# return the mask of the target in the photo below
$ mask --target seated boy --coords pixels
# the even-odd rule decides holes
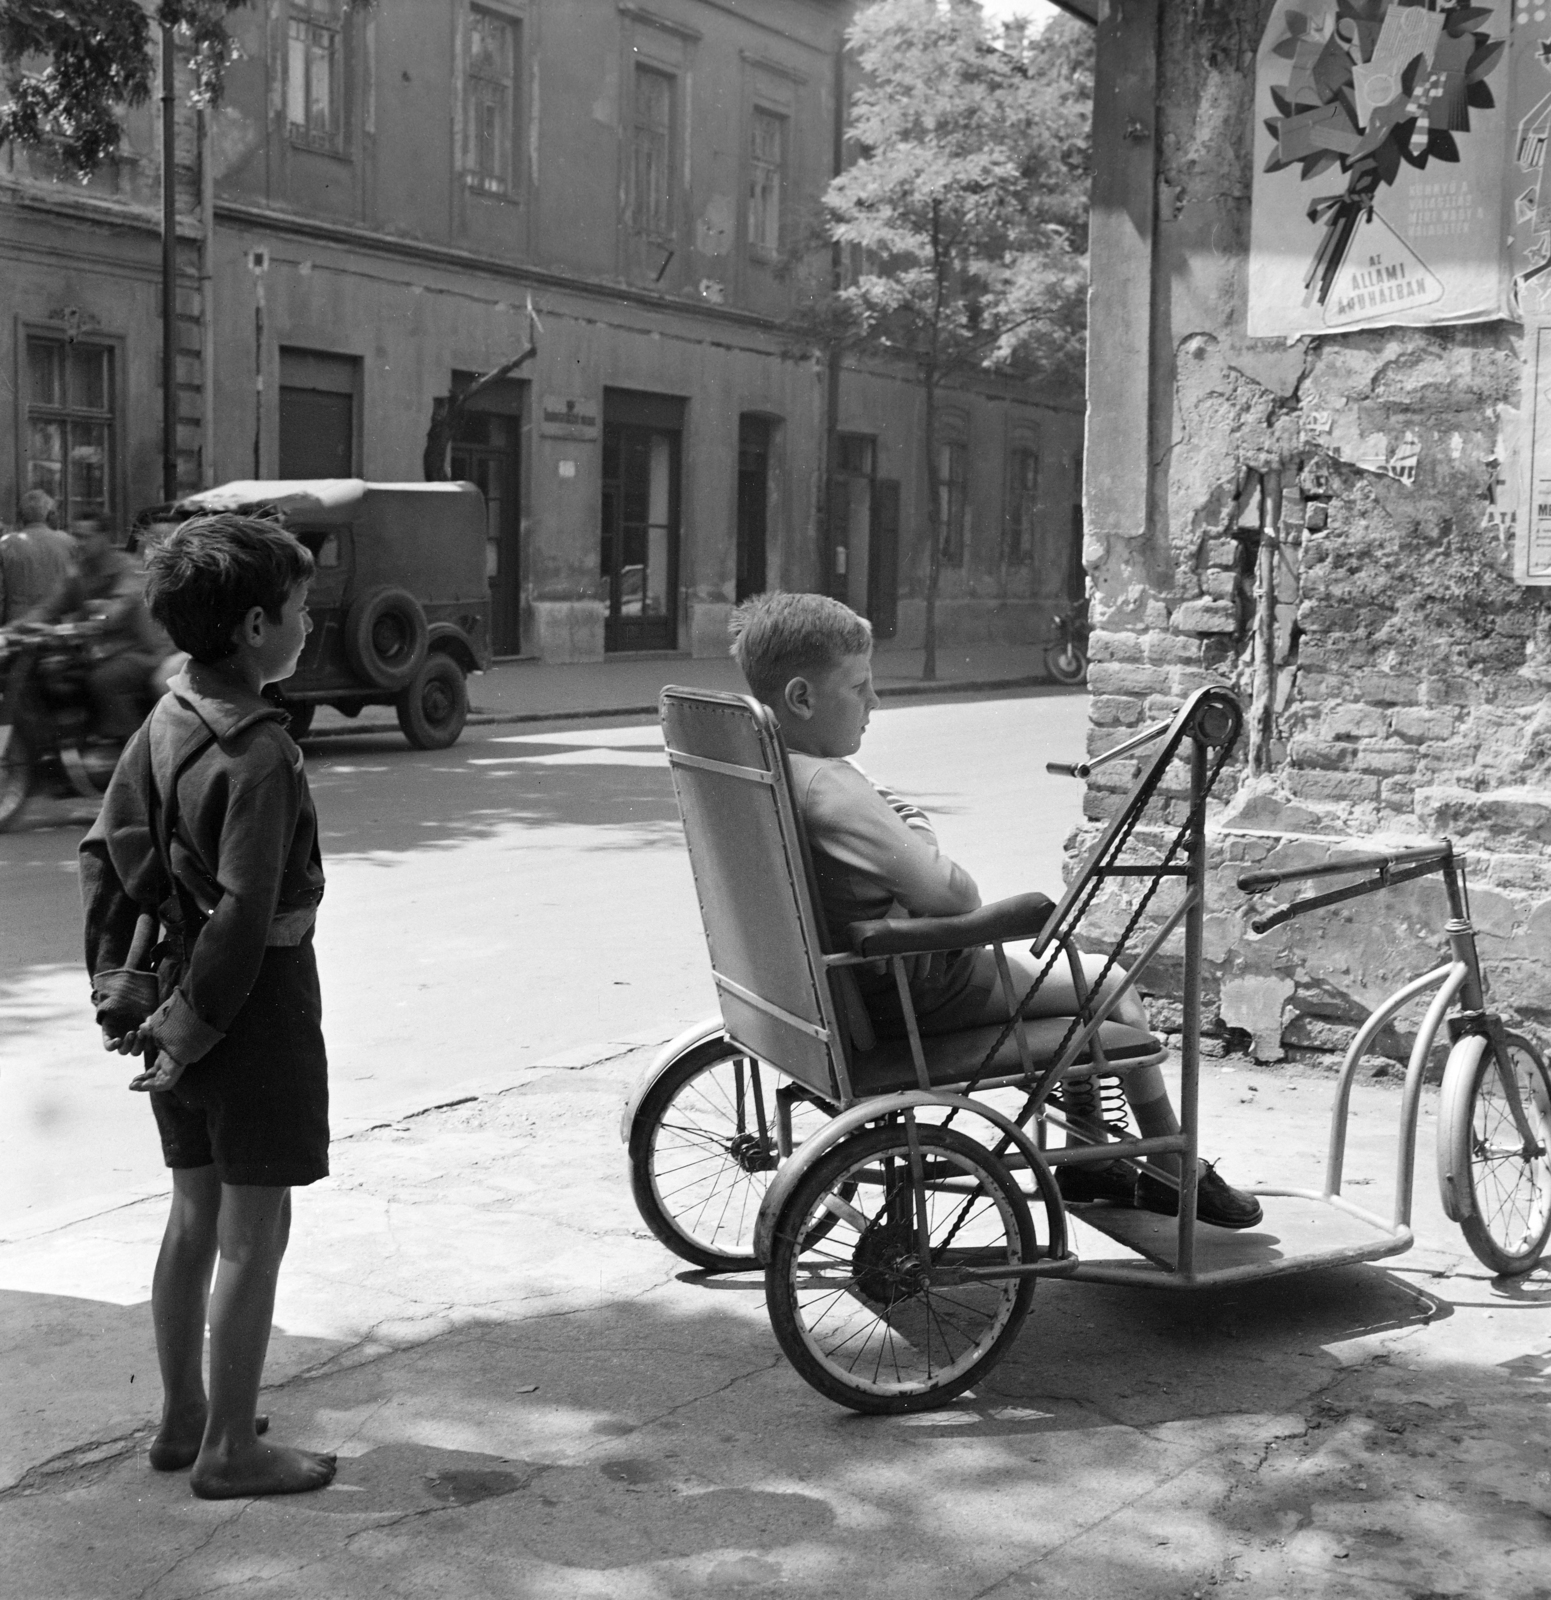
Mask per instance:
[[[147,1057],[131,1088],[148,1093],[173,1181],[172,1207],[153,1279],[152,1310],[165,1401],[149,1463],[164,1472],[192,1466],[191,1487],[203,1499],[291,1493],[324,1487],[335,1476],[335,1456],[271,1443],[256,1404],[270,1332],[278,1272],[289,1236],[291,1187],[328,1175],[328,1084],[312,932],[323,885],[316,819],[299,750],[284,730],[284,715],[259,692],[293,673],[310,627],[306,606],[313,561],[300,542],[273,523],[223,514],[187,522],[150,552],[146,593],[154,616],[191,660],[126,747],[95,823],[80,848],[88,962],[106,1049]],[[162,925],[160,1004],[147,1016],[122,1005],[131,960],[153,925],[148,912]],[[207,1317],[211,1336],[208,1398],[201,1366]]]
[[[973,879],[940,851],[927,816],[867,777],[852,761],[878,699],[872,687],[870,624],[842,603],[818,594],[771,593],[754,597],[734,610],[732,651],[754,695],[773,711],[783,730],[792,773],[795,802],[806,829],[823,911],[835,949],[847,948],[846,929],[851,922],[901,915],[946,916],[976,910],[982,902]],[[908,958],[909,989],[922,1034],[947,1033],[1006,1022],[1008,1013],[991,948]],[[1178,1189],[1157,1177],[1115,1164],[1061,1168],[1057,1178],[1070,1201],[1107,1200],[1177,1215]],[[1127,1097],[1143,1137],[1161,1137],[1180,1132],[1158,1066],[1132,1070],[1124,1080]],[[1198,1181],[1199,1220],[1228,1228],[1248,1228],[1262,1220],[1258,1200],[1231,1187],[1203,1162]],[[1080,1009],[1073,978],[1065,962],[1056,962],[1023,1010],[1030,1017],[1074,1014]],[[855,968],[865,1002],[882,1032],[903,1030],[892,973]],[[1026,992],[1040,970],[1026,953],[1007,948],[1015,991]],[[1135,991],[1127,991],[1111,1015],[1117,1021],[1147,1031],[1147,1016]],[[1082,961],[1089,985],[1097,984],[1104,958],[1086,955]],[[1158,1168],[1178,1176],[1177,1156],[1153,1157]]]

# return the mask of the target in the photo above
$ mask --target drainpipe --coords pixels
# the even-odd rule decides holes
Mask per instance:
[[[176,297],[176,187],[175,58],[173,27],[164,23],[161,36],[162,188],[162,369],[163,402],[162,435],[162,496],[167,503],[177,499],[177,431],[178,415]]]
[[[206,488],[215,484],[215,370],[213,286],[214,203],[213,140],[212,118],[208,109],[199,112],[200,153],[200,198],[202,243],[200,263],[201,349],[201,457],[200,487]]]

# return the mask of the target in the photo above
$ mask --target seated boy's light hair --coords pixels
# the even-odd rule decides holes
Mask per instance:
[[[822,594],[773,592],[755,596],[734,608],[729,626],[733,637],[731,651],[755,696],[767,704],[777,704],[791,678],[832,668],[846,657],[871,653],[872,645],[871,623],[841,602]]]
[[[310,581],[316,568],[309,550],[277,522],[227,513],[190,519],[150,546],[146,562],[146,601],[153,616],[166,630],[177,647],[202,663],[214,664],[236,653],[232,632],[254,606],[261,607],[269,621],[279,624],[283,607],[297,584]]]

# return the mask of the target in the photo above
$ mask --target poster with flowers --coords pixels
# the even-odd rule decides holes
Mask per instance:
[[[1507,47],[1516,0],[1277,0],[1257,57],[1256,141],[1249,276],[1248,333],[1255,337],[1296,337],[1383,326],[1461,323],[1511,315],[1512,271],[1508,241],[1509,136]]]

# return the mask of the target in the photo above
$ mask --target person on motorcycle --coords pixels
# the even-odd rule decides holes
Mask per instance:
[[[95,713],[95,730],[102,738],[122,744],[138,729],[153,697],[152,678],[170,649],[151,620],[144,598],[144,576],[137,562],[113,547],[102,522],[92,519],[75,525],[76,569],[42,606],[36,607],[29,620],[52,623],[67,619],[98,623],[87,687]]]
[[[0,626],[20,620],[51,598],[76,570],[76,548],[70,535],[53,527],[54,500],[45,492],[35,488],[22,495],[18,504],[23,526],[0,537]]]

